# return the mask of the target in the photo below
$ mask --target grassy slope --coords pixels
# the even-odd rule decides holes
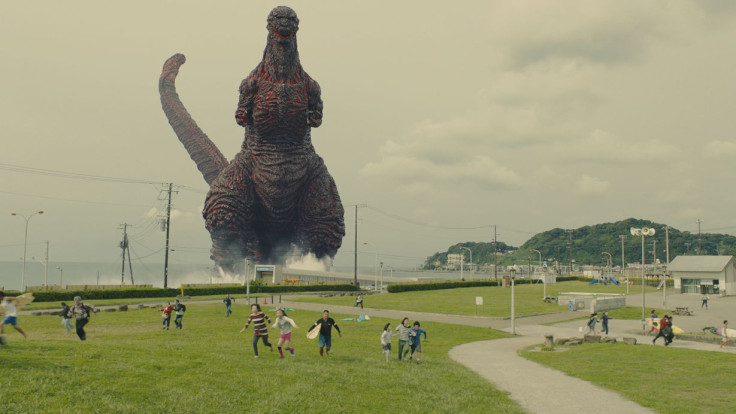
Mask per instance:
[[[475,315],[477,310],[479,315],[497,317],[509,316],[510,310],[510,289],[497,287],[484,287],[480,288],[465,288],[408,292],[398,294],[364,295],[364,306],[382,309],[391,309],[424,312],[434,312],[467,315]],[[554,303],[546,303],[542,301],[543,287],[540,283],[533,285],[519,285],[515,287],[516,314],[519,316],[544,313],[565,312],[569,309]],[[590,285],[585,282],[572,281],[547,285],[547,295],[555,297],[563,292],[625,293],[625,287],[621,286]],[[337,296],[331,297],[301,296],[292,300],[307,302],[352,306],[355,300],[355,296]],[[484,306],[475,306],[475,296],[483,296]],[[656,292],[655,288],[649,288],[648,292]]]
[[[460,343],[504,336],[496,331],[426,322],[423,326],[428,332],[430,341],[424,345],[425,363],[420,365],[396,362],[396,345],[394,341],[393,361],[386,364],[380,350],[379,337],[385,320],[376,319],[362,323],[338,320],[342,315],[334,315],[344,334],[343,339],[333,335],[333,356],[323,361],[318,355],[316,342],[304,338],[305,331],[320,315],[311,312],[295,311],[290,314],[301,328],[293,334],[297,356],[280,360],[277,352],[271,353],[260,344],[260,359],[254,359],[251,345],[252,331],[238,334],[247,313],[245,305],[236,306],[234,316],[225,319],[223,305],[190,304],[184,319],[184,331],[161,331],[158,311],[150,310],[96,314],[88,326],[88,341],[82,342],[64,331],[57,316],[20,317],[20,324],[31,336],[25,341],[15,332],[6,334],[11,345],[0,349],[0,390],[4,412],[221,412],[226,409],[241,412],[299,410],[303,412],[364,412],[384,410],[389,407],[418,412],[522,412],[518,405],[478,376],[447,358],[448,349]],[[276,332],[272,331],[271,339],[275,342]]]
[[[521,352],[524,357],[615,391],[644,406],[653,408],[659,412],[716,413],[733,412],[735,402],[736,376],[732,375],[736,368],[736,359],[732,354],[684,349],[643,346],[629,346],[622,344],[587,344],[562,352]]]

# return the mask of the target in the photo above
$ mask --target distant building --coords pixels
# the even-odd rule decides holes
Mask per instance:
[[[734,295],[736,291],[736,261],[733,256],[704,256],[677,256],[670,264],[668,270],[674,281],[674,289],[680,289],[680,293]]]

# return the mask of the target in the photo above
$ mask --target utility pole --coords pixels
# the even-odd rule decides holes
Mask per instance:
[[[48,290],[48,271],[49,251],[49,242],[47,239],[46,244],[45,264],[45,286]]]
[[[626,266],[625,265],[625,243],[624,243],[626,236],[624,235],[620,235],[621,243],[621,264],[622,262],[621,269],[621,274],[623,277],[625,270]],[[628,293],[628,277],[625,278],[627,289],[627,295]]]
[[[669,237],[668,232],[669,228],[667,225],[665,228],[666,234],[665,232],[666,238],[666,269],[663,276],[663,307],[666,307],[666,290],[667,276],[669,272],[670,255],[669,248]]]
[[[494,243],[493,241],[494,249],[494,280],[497,281],[497,231],[497,227],[498,226],[494,225]]]
[[[571,228],[570,230],[566,230],[569,234],[569,242],[568,242],[570,254],[570,258],[569,260],[570,264],[570,268],[568,273],[571,274],[573,270],[573,250],[572,235],[573,231]]]
[[[170,231],[170,223],[171,209],[172,191],[173,183],[168,183],[168,197],[166,219],[166,231],[165,252],[164,275],[164,288],[167,288],[168,280],[168,265],[169,253]]]
[[[701,229],[701,225],[702,221],[701,219],[697,219],[698,229],[698,255],[701,255],[702,249]]]
[[[128,248],[127,227],[127,223],[125,223],[121,226],[123,226],[123,239],[121,243],[120,244],[122,251],[122,260],[121,281],[121,285],[124,285],[125,262],[126,250]]]
[[[367,204],[355,204],[355,221],[354,244],[354,285],[358,287],[357,272],[357,266],[358,258],[357,260],[358,250],[358,246],[357,242],[358,238],[358,207],[367,207]]]

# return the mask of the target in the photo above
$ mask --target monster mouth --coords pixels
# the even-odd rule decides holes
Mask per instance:
[[[280,41],[287,41],[291,39],[295,33],[296,31],[289,27],[281,26],[283,27],[273,28],[272,32],[276,38]]]

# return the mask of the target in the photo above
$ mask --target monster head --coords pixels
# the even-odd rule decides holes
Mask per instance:
[[[287,43],[295,36],[298,29],[299,20],[294,10],[285,6],[278,6],[271,11],[267,20],[267,28],[271,37],[281,43]]]

